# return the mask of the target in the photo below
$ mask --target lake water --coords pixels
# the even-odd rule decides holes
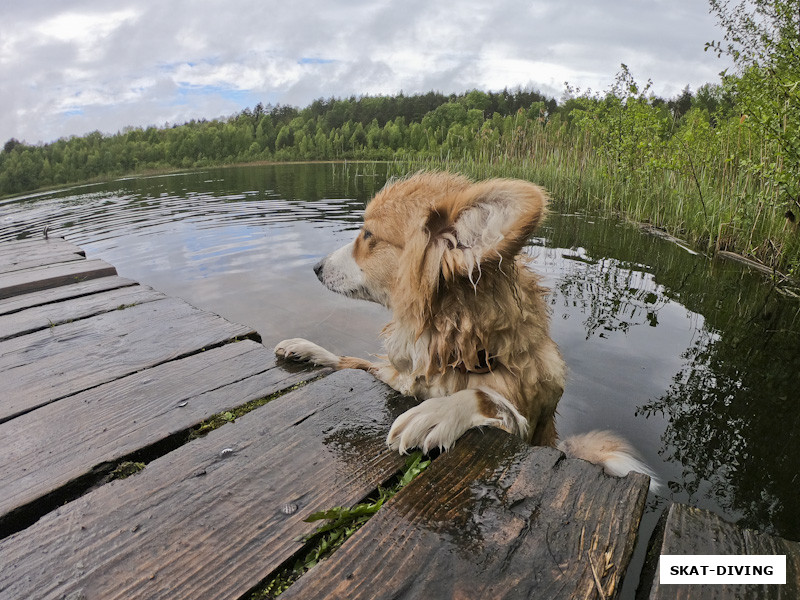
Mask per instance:
[[[741,524],[799,540],[800,432],[800,319],[797,302],[779,295],[765,279],[729,262],[711,261],[614,219],[582,214],[560,214],[557,198],[551,214],[528,249],[551,290],[552,335],[561,348],[569,368],[569,379],[559,410],[558,429],[564,435],[605,427],[627,436],[667,486],[648,503],[648,524],[670,500],[710,509]],[[388,315],[382,307],[329,293],[317,280],[311,268],[320,258],[355,237],[366,202],[386,181],[386,165],[318,164],[223,168],[176,175],[134,178],[49,192],[0,202],[0,241],[42,235],[43,227],[83,247],[90,258],[101,258],[114,265],[120,274],[259,330],[267,347],[286,337],[306,337],[336,352],[365,357],[381,351],[378,334]]]

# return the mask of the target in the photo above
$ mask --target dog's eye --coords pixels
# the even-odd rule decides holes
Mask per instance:
[[[373,233],[368,230],[364,229],[363,232],[364,241],[365,240],[367,240],[372,237]]]

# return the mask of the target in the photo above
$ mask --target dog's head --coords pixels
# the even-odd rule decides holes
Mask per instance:
[[[495,179],[474,183],[462,177],[444,173],[422,173],[387,184],[375,197],[366,208],[363,227],[354,241],[329,255],[314,267],[317,276],[331,290],[352,297],[375,301],[394,310],[410,311],[423,320],[432,308],[435,294],[452,282],[462,282],[476,289],[484,271],[504,264],[511,265],[544,215],[547,199],[542,188],[521,180]]]

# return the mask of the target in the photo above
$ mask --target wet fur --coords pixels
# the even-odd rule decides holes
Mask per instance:
[[[558,442],[555,421],[556,407],[564,388],[566,369],[558,348],[549,335],[549,318],[544,289],[521,253],[529,237],[546,215],[547,197],[543,189],[520,180],[495,179],[477,183],[448,173],[422,173],[386,184],[365,210],[364,227],[355,241],[325,258],[314,268],[319,278],[329,289],[348,296],[379,302],[392,310],[392,317],[382,333],[388,356],[382,363],[337,356],[304,339],[283,340],[275,349],[277,355],[341,369],[365,369],[398,391],[424,401],[396,419],[386,443],[403,453],[412,447],[448,449],[468,428],[489,425],[509,431],[536,445],[557,446],[569,454],[604,466],[611,474],[624,475],[631,469],[649,473],[626,442],[610,432],[593,432]]]

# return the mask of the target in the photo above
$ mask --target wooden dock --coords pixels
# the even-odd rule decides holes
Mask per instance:
[[[116,275],[116,269],[100,260],[87,260],[79,248],[60,239],[0,243],[0,378],[0,599],[56,598],[117,599],[244,598],[302,553],[317,524],[304,521],[312,512],[357,504],[395,477],[406,461],[386,448],[383,440],[393,419],[413,404],[363,372],[314,370],[276,361],[272,351],[261,344],[257,332]],[[393,498],[330,558],[306,573],[283,594],[287,598],[616,598],[630,560],[647,493],[645,476],[607,477],[596,467],[547,448],[531,448],[499,430],[472,431]],[[655,548],[680,549],[673,527],[699,529],[713,520],[673,508]],[[800,555],[794,542],[774,547],[795,553],[789,563],[795,591],[800,588]],[[114,478],[119,466],[133,463],[147,465],[126,479]],[[202,436],[197,428],[217,415],[224,424]],[[228,412],[256,401],[260,406],[234,420]],[[650,598],[672,597],[655,583]],[[682,524],[688,513],[697,522]]]

